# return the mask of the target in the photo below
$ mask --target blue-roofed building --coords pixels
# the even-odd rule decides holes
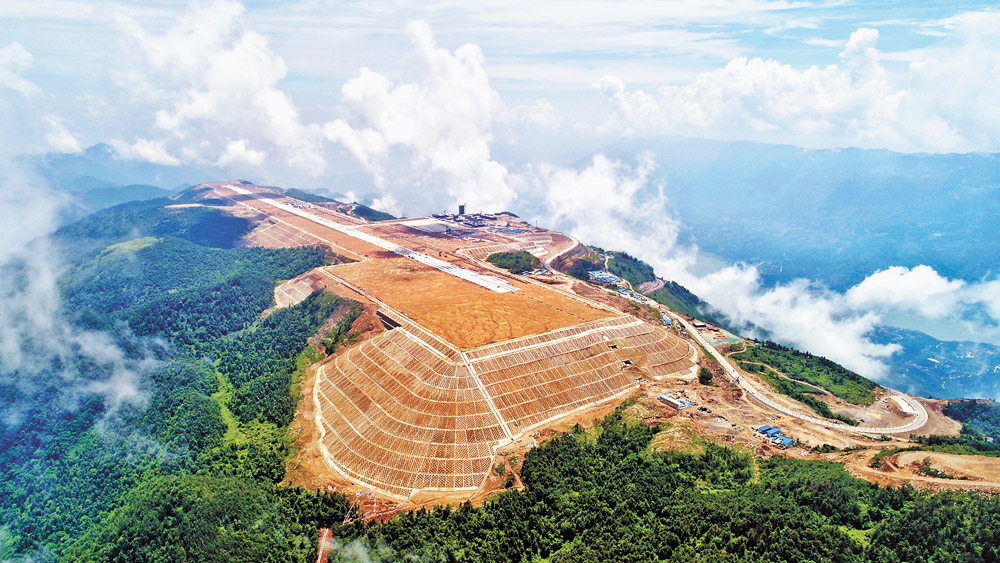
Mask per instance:
[[[664,318],[663,322],[664,326],[672,326],[672,320],[669,318],[664,317]]]
[[[601,270],[594,270],[592,271],[588,271],[589,276],[592,281],[596,281],[604,283],[620,283],[622,279],[612,274],[605,272]]]
[[[779,445],[782,449],[786,449],[792,446],[796,441],[792,438],[781,435],[778,435],[778,437],[781,442]]]
[[[780,433],[780,429],[777,427],[773,427],[768,430],[764,432],[767,437],[773,438],[775,437]]]
[[[764,433],[771,429],[772,427],[769,425],[765,425],[758,428],[758,432],[763,433]]]

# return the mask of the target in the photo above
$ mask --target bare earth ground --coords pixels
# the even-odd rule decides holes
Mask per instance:
[[[336,252],[360,262],[327,268],[331,274],[364,288],[367,292],[459,347],[467,349],[512,338],[544,332],[614,315],[614,311],[636,313],[633,304],[604,290],[556,273],[542,281],[559,292],[519,276],[510,276],[455,252],[464,247],[511,243],[515,238],[486,233],[474,240],[423,234],[396,223],[369,227],[377,235],[469,269],[503,277],[518,287],[519,291],[501,295],[399,256],[258,201],[243,201],[232,210],[261,222],[247,238],[249,244],[260,246],[297,246],[324,241]],[[699,451],[706,440],[755,451],[760,455],[784,455],[798,458],[840,461],[855,475],[882,484],[899,484],[907,480],[916,486],[936,488],[971,488],[1000,492],[1000,459],[918,452],[899,456],[890,472],[867,468],[867,461],[881,448],[911,446],[904,435],[887,442],[840,432],[776,413],[745,399],[740,388],[721,382],[713,387],[699,386],[691,375],[656,381],[640,378],[641,386],[635,397],[643,407],[640,416],[646,423],[665,422],[670,424],[654,440],[653,448]],[[365,494],[364,487],[344,479],[324,462],[318,448],[313,401],[302,400],[291,430],[297,452],[288,468],[285,483],[358,495],[359,506],[375,519],[387,518],[396,510],[471,500],[477,504],[499,491],[505,475],[490,474],[476,494],[422,492],[402,504]],[[567,430],[577,423],[590,427],[618,405],[616,400],[570,416],[525,436],[519,443],[499,451],[495,462],[505,462],[520,487],[518,472],[525,453],[555,431]],[[866,408],[847,404],[828,396],[832,409],[876,426],[892,426],[909,417],[879,398]],[[334,293],[372,305],[354,325],[358,331],[369,329],[363,338],[381,330],[372,302],[318,270],[318,281]],[[941,414],[944,401],[922,400],[929,412],[929,422],[915,434],[956,434],[961,425]],[[784,452],[762,442],[752,429],[764,424],[780,427],[800,443]],[[665,391],[684,394],[707,411],[690,408],[678,412],[655,399]],[[971,476],[969,481],[930,478],[915,473],[915,465],[930,457],[934,468],[956,476]],[[811,454],[807,448],[824,444],[866,448],[853,453]],[[554,236],[546,252],[551,256],[576,244],[571,238]],[[300,384],[303,394],[309,397],[316,380],[314,367]],[[811,415],[813,411],[777,394],[774,398]],[[511,467],[507,459],[516,454],[518,463]],[[340,214],[324,211],[330,218]]]
[[[367,292],[458,347],[467,349],[514,338],[542,333],[584,322],[612,316],[609,312],[516,279],[510,280],[520,291],[505,293],[498,293],[397,255],[383,251],[371,255],[373,259],[358,263],[336,266],[330,272],[363,289]]]
[[[948,401],[920,398],[919,400],[925,407],[929,415],[928,422],[912,435],[919,436],[939,435],[952,436],[957,436],[961,429],[961,423],[949,418],[942,413],[942,409],[947,405]]]
[[[853,475],[884,486],[899,486],[907,482],[916,488],[936,490],[957,489],[976,490],[989,493],[1000,493],[1000,458],[992,458],[981,456],[961,456],[931,452],[907,452],[882,459],[890,469],[878,469],[869,467],[869,462],[878,450],[866,450],[839,457],[838,461],[844,462],[849,472]],[[918,474],[916,469],[926,459],[930,459],[932,467],[957,477],[968,476],[971,480],[937,478]]]

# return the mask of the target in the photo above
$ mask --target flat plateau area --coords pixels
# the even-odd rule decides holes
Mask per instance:
[[[415,498],[474,498],[497,485],[493,469],[503,451],[517,451],[533,434],[597,410],[605,410],[638,391],[641,380],[695,377],[696,349],[671,331],[624,313],[604,299],[596,300],[567,290],[572,284],[560,274],[513,275],[484,261],[492,252],[525,250],[545,260],[576,247],[575,239],[503,218],[442,221],[434,218],[367,223],[341,213],[342,208],[301,202],[268,189],[244,183],[208,183],[215,196],[230,201],[233,212],[254,219],[257,227],[246,237],[246,244],[273,247],[324,244],[351,262],[318,268],[275,289],[279,306],[291,306],[318,286],[361,302],[381,320],[379,330],[365,332],[359,343],[341,350],[319,366],[302,385],[306,400],[297,426],[299,454],[290,482],[373,493],[397,502]]]

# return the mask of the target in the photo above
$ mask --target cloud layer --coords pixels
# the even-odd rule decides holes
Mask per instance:
[[[906,72],[892,74],[883,63],[883,56],[876,47],[880,32],[872,28],[858,28],[848,39],[837,64],[800,69],[773,59],[737,57],[721,68],[701,74],[689,82],[662,86],[653,92],[627,88],[622,80],[610,74],[594,84],[618,110],[623,123],[639,134],[657,131],[675,134],[781,143],[814,148],[837,147],[885,148],[906,152],[1000,151],[1000,107],[989,93],[1000,87],[1000,38],[987,30],[1000,28],[1000,11],[964,13],[939,24],[951,41],[949,47],[910,53]]]
[[[143,405],[146,398],[139,385],[142,374],[158,366],[158,361],[148,356],[128,355],[110,334],[71,325],[64,310],[57,282],[61,260],[47,237],[56,225],[57,211],[66,200],[29,174],[17,173],[16,167],[8,166],[6,176],[0,179],[0,232],[5,243],[0,250],[0,387],[15,392],[0,409],[0,420],[8,424],[16,423],[21,410],[32,406],[34,393],[43,388],[59,389],[57,395],[44,397],[52,410],[75,409],[81,398],[96,394],[104,398],[109,413],[123,404]]]
[[[679,242],[680,220],[663,215],[669,187],[660,186],[653,191],[643,189],[655,164],[649,155],[632,164],[597,155],[583,170],[545,165],[535,176],[537,184],[528,189],[543,189],[546,194],[541,220],[569,232],[586,243],[629,252],[653,265],[660,276],[676,281],[692,290],[753,336],[756,327],[767,330],[770,338],[835,360],[860,373],[890,385],[904,383],[888,370],[887,360],[900,349],[897,345],[880,345],[871,341],[872,330],[891,315],[912,314],[929,322],[940,321],[965,322],[987,331],[1000,328],[1000,279],[973,283],[945,278],[928,265],[908,268],[894,266],[874,273],[842,294],[828,289],[820,283],[804,279],[765,287],[755,266],[744,264],[729,265],[705,274],[700,272],[697,247]]]
[[[878,322],[895,313],[954,320],[996,331],[1000,314],[1000,280],[948,280],[929,267],[886,267],[844,293],[831,292],[818,281],[802,280],[767,288],[752,265],[732,265],[705,276],[698,268],[698,248],[680,243],[681,220],[663,214],[671,186],[648,186],[655,161],[644,153],[622,162],[589,148],[568,156],[552,131],[569,122],[596,147],[626,135],[673,134],[786,143],[802,146],[852,146],[935,151],[999,150],[1000,108],[993,96],[1000,88],[1000,11],[968,12],[924,23],[923,32],[941,39],[911,51],[881,51],[882,32],[872,23],[833,39],[811,38],[814,45],[837,45],[835,63],[805,64],[755,54],[713,26],[758,17],[769,37],[823,29],[823,21],[809,15],[782,26],[779,15],[796,7],[786,2],[748,2],[733,6],[707,4],[677,22],[704,25],[701,29],[637,27],[620,37],[622,52],[658,57],[688,49],[715,62],[705,72],[677,69],[654,85],[627,86],[626,79],[649,69],[634,58],[626,60],[602,31],[619,31],[639,14],[652,20],[690,8],[686,3],[631,2],[628,10],[595,2],[531,11],[530,24],[550,30],[567,9],[568,36],[587,39],[587,54],[557,33],[548,59],[532,62],[529,54],[542,47],[525,43],[518,62],[493,65],[479,46],[463,41],[441,41],[459,48],[440,48],[427,22],[382,31],[379,39],[392,43],[405,35],[410,47],[368,59],[364,43],[342,51],[311,51],[313,58],[288,61],[284,55],[302,48],[256,30],[270,24],[234,0],[195,5],[179,17],[118,15],[115,22],[127,60],[107,68],[112,94],[75,98],[109,126],[119,156],[166,165],[195,164],[219,173],[288,185],[306,180],[342,191],[363,191],[362,186],[335,184],[345,161],[371,175],[376,206],[400,214],[424,214],[465,202],[471,210],[537,209],[539,220],[606,248],[624,249],[652,263],[662,275],[683,283],[736,320],[767,328],[775,338],[832,358],[868,375],[888,377],[884,362],[895,348],[872,344],[867,335]],[[0,117],[18,125],[1,139],[3,147],[79,152],[79,118],[73,112],[59,112],[31,73],[38,61],[19,41],[0,48]],[[315,95],[323,102],[303,110],[289,93],[306,68],[321,74],[327,59],[351,71],[343,77],[325,77],[334,86]],[[559,97],[514,89],[512,110],[502,99],[519,80],[561,89],[584,76],[602,92],[577,92],[575,104],[561,105]],[[57,303],[38,313],[13,308],[29,289],[51,299],[54,285],[4,288],[8,318],[21,319],[23,328],[57,314]],[[495,130],[539,149],[516,159],[498,159],[493,147]],[[30,184],[17,184],[0,203],[32,215]],[[29,333],[16,330],[3,340],[13,359]],[[292,12],[304,34],[310,26],[311,3]],[[13,223],[12,237],[27,237],[37,223]],[[491,14],[512,29],[519,23],[488,9],[473,13]],[[590,76],[594,68],[620,67],[620,74]],[[574,78],[565,78],[566,59],[587,59],[574,63]],[[349,15],[369,8],[344,6]],[[497,90],[497,74],[509,88]],[[487,18],[471,27],[485,30]],[[276,8],[275,17],[293,17]],[[28,259],[23,253],[3,260]],[[452,38],[456,27],[443,26]]]

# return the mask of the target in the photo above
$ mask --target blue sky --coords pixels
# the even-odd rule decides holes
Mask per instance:
[[[1000,19],[990,2],[832,2],[740,0],[729,2],[682,2],[634,0],[622,2],[344,2],[311,0],[296,2],[248,2],[238,5],[241,12],[231,23],[233,34],[253,32],[265,38],[269,52],[286,68],[273,85],[288,96],[305,122],[323,122],[336,114],[342,86],[365,66],[395,80],[413,79],[413,55],[406,27],[411,21],[426,20],[438,46],[454,50],[465,44],[475,44],[483,53],[483,68],[508,109],[529,120],[531,106],[550,107],[550,120],[588,130],[626,129],[644,121],[683,135],[745,138],[802,145],[882,147],[905,151],[996,151],[995,114],[977,125],[974,111],[940,107],[946,99],[975,108],[977,92],[947,91],[938,73],[915,74],[910,67],[934,61],[947,68],[964,69],[970,85],[997,83],[996,67],[985,63],[997,56],[998,40],[988,36]],[[11,0],[0,5],[0,48],[16,44],[28,54],[31,63],[11,64],[11,56],[0,57],[0,78],[12,74],[35,85],[43,96],[41,112],[58,118],[83,146],[148,125],[131,102],[127,120],[107,120],[107,105],[121,107],[121,88],[128,88],[127,73],[152,74],[126,29],[134,24],[153,37],[177,28],[179,18],[215,17],[210,2],[89,2],[85,0]],[[789,125],[797,118],[807,124],[826,118],[821,111],[766,116],[762,123],[752,115],[730,116],[724,125],[677,119],[677,111],[714,88],[711,78],[692,91],[663,95],[662,88],[689,88],[704,73],[718,73],[735,59],[761,59],[775,63],[779,71],[766,78],[791,91],[810,68],[846,67],[842,54],[850,38],[860,27],[878,32],[866,40],[879,71],[885,71],[883,98],[906,92],[917,99],[903,110],[906,121],[944,119],[900,138],[877,131],[834,133]],[[833,103],[830,129],[867,117],[864,112],[883,111],[876,100],[849,100],[846,108]],[[784,103],[807,103],[813,97],[807,91],[789,92]],[[655,102],[639,112],[630,97],[652,95]],[[604,79],[623,87],[615,99],[613,90],[593,87]],[[753,111],[759,92],[739,97]],[[816,88],[828,88],[836,76],[818,77]],[[740,76],[750,80],[765,69],[744,69]],[[969,61],[978,50],[981,69]],[[734,92],[721,103],[733,103]],[[720,74],[715,81],[733,80]],[[940,135],[941,126],[953,134]]]
[[[873,344],[867,335],[882,319],[915,312],[923,322],[942,322],[973,307],[987,311],[984,324],[972,328],[1000,334],[1000,279],[953,280],[929,268],[898,268],[892,262],[843,294],[809,280],[765,287],[753,265],[734,264],[707,275],[698,270],[699,248],[678,242],[684,220],[665,213],[670,188],[655,181],[656,158],[641,150],[625,161],[606,157],[607,147],[626,138],[635,147],[665,135],[753,141],[813,148],[861,147],[908,152],[1000,152],[1000,12],[990,3],[930,2],[818,2],[787,0],[679,1],[346,2],[315,0],[292,2],[89,2],[85,0],[4,0],[0,14],[0,158],[22,153],[77,152],[97,142],[110,143],[121,159],[147,161],[166,166],[194,166],[220,178],[244,178],[287,187],[326,186],[395,213],[420,215],[465,202],[473,209],[537,208],[541,224],[558,226],[593,244],[628,250],[740,319],[766,319],[773,334],[786,342],[828,356],[872,377],[887,376],[884,362],[895,350]],[[3,232],[25,239],[54,226],[22,212],[37,203],[19,179],[0,178]],[[38,216],[54,216],[50,206],[40,204]]]

